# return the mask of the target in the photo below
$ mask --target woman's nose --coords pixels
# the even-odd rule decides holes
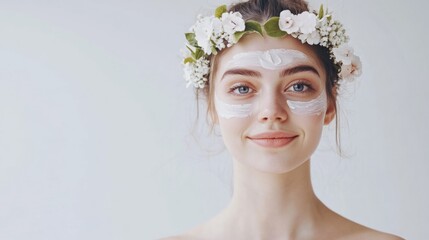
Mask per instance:
[[[286,109],[286,101],[287,100],[283,99],[283,96],[273,95],[275,96],[271,96],[263,97],[265,98],[259,100],[258,116],[258,120],[261,122],[273,122],[277,121],[281,122],[287,120],[288,116]]]

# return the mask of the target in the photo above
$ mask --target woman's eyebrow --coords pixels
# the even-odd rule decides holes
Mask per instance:
[[[284,77],[290,75],[302,72],[305,72],[309,71],[314,73],[318,76],[320,77],[320,75],[317,70],[313,67],[309,65],[299,65],[301,66],[297,66],[285,69],[279,73],[280,77]],[[262,77],[261,73],[258,72],[253,70],[247,69],[238,68],[234,68],[226,71],[223,75],[221,79],[221,80],[224,78],[228,75],[238,75],[254,77]]]
[[[263,76],[259,72],[247,69],[244,69],[236,68],[234,69],[230,69],[226,71],[223,75],[221,79],[228,75],[239,75],[255,77],[259,77]]]
[[[297,66],[285,69],[280,73],[280,77],[284,77],[290,75],[302,72],[306,72],[309,71],[314,73],[318,76],[320,77],[320,75],[318,71],[313,67],[309,65],[299,65],[301,66]]]

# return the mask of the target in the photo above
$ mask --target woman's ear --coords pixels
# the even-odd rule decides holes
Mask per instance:
[[[333,119],[335,118],[336,112],[335,103],[333,101],[329,101],[324,120],[324,125],[326,125],[330,124]]]
[[[327,125],[331,123],[331,121],[335,118],[336,114],[336,102],[335,100],[337,96],[337,89],[335,85],[332,90],[332,98],[331,100],[328,96],[328,105],[325,116],[324,121],[324,125]]]

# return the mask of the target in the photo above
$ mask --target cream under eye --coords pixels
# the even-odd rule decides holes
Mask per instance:
[[[218,115],[223,118],[227,119],[234,118],[245,118],[251,115],[253,110],[253,104],[229,104],[224,102],[218,98],[216,94],[215,95],[215,107]]]
[[[325,91],[323,91],[317,98],[307,101],[297,101],[287,100],[287,103],[289,107],[294,114],[301,115],[318,115],[322,114],[325,110],[327,106],[327,99]]]

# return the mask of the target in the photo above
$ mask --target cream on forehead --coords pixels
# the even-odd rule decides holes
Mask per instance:
[[[297,61],[302,61],[309,60],[309,57],[304,53],[297,50],[287,49],[272,49],[265,51],[261,51],[245,52],[234,55],[232,59],[228,62],[227,67],[231,68],[240,67],[261,67],[270,70],[275,70],[283,68]]]
[[[318,97],[312,100],[305,102],[299,101],[295,101],[287,100],[287,103],[289,107],[294,114],[301,115],[320,115],[326,109],[327,105],[327,100],[326,95],[324,90]]]

